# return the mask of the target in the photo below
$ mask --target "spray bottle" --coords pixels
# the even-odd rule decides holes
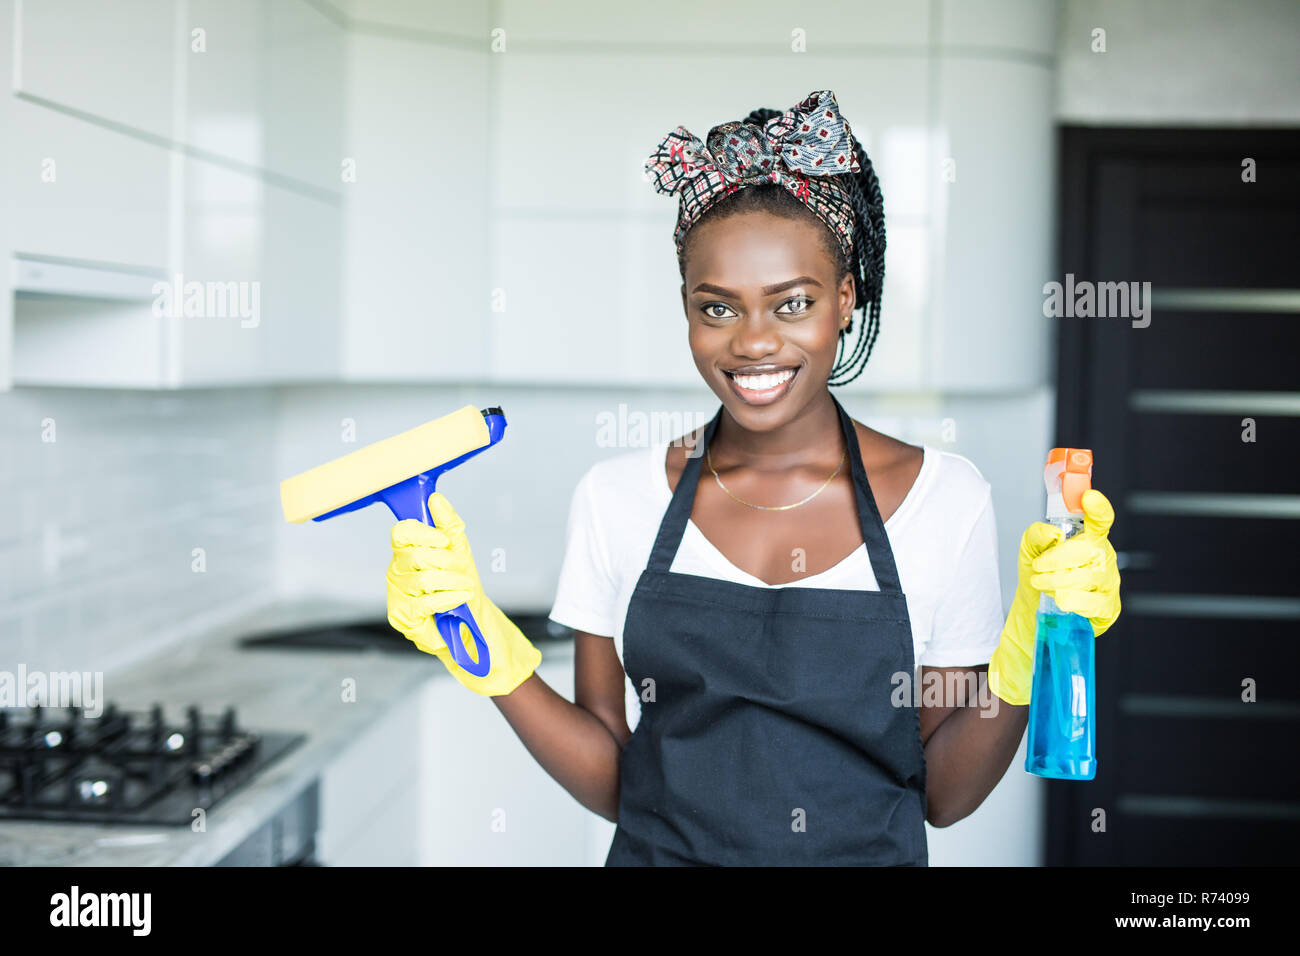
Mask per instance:
[[[1092,780],[1096,773],[1095,732],[1095,638],[1089,619],[1060,609],[1050,594],[1043,593],[1039,603],[1028,729],[1026,771],[1040,776],[1074,780]],[[1047,492],[1046,522],[1060,529],[1066,539],[1080,533],[1085,525],[1081,497],[1091,486],[1092,454],[1089,449],[1052,448],[1043,474]]]

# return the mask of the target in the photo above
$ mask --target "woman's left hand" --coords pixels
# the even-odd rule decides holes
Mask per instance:
[[[1048,548],[1031,563],[1034,571],[1029,583],[1037,590],[1051,595],[1062,610],[1079,614],[1091,622],[1095,636],[1101,636],[1120,615],[1120,578],[1116,553],[1107,536],[1114,519],[1114,510],[1107,498],[1097,489],[1089,489],[1081,496],[1086,520],[1081,532]]]

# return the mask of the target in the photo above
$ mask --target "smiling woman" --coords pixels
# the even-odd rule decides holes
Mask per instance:
[[[618,824],[607,864],[927,864],[924,821],[948,822],[947,806],[927,807],[925,742],[940,722],[940,711],[894,706],[890,694],[900,674],[912,677],[923,654],[933,665],[983,665],[996,643],[1001,614],[989,486],[965,458],[909,445],[853,422],[827,389],[861,375],[879,331],[885,245],[882,193],[871,162],[828,91],[819,91],[787,111],[755,110],[743,121],[715,126],[704,143],[678,126],[646,161],[656,191],[680,197],[676,239],[690,354],[723,407],[695,440],[652,449],[650,482],[641,478],[643,453],[620,456],[590,469],[574,498],[565,563],[552,617],[578,629],[578,703],[601,718],[621,746],[612,817]],[[1005,769],[1024,723],[1006,722],[989,759],[997,776]],[[626,674],[632,695],[622,715],[613,688]],[[715,482],[699,484],[702,456]],[[861,308],[866,320],[854,331],[853,313]]]
[[[679,125],[664,138],[645,163],[655,190],[680,199],[675,235],[688,344],[696,368],[721,405],[707,425],[598,462],[585,473],[573,496],[552,619],[575,630],[575,701],[570,703],[525,669],[492,699],[541,765],[583,805],[617,823],[608,865],[928,865],[925,822],[944,827],[977,808],[1006,771],[1025,728],[1027,709],[978,693],[956,702],[927,694],[899,704],[898,685],[970,686],[1007,641],[996,560],[996,530],[989,484],[962,455],[900,441],[853,420],[829,390],[862,374],[880,328],[885,242],[883,198],[872,164],[827,89],[782,112],[764,109],[712,128],[704,142]],[[431,612],[479,594],[481,586],[462,534],[434,537],[405,556]],[[491,654],[533,660],[503,621]],[[1019,557],[1023,582],[1045,541],[1026,534]],[[462,527],[443,500],[438,527]]]

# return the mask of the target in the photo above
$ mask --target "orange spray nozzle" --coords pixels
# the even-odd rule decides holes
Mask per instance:
[[[1044,472],[1044,477],[1049,499],[1049,514],[1055,499],[1059,499],[1066,512],[1080,515],[1083,511],[1081,500],[1083,493],[1091,487],[1093,457],[1090,449],[1074,448],[1053,448],[1049,453]]]

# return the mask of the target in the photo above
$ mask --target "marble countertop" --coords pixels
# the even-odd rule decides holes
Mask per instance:
[[[179,718],[189,704],[198,703],[206,714],[234,705],[240,725],[261,732],[302,732],[308,739],[208,812],[205,833],[187,827],[0,821],[0,866],[116,866],[211,865],[226,856],[314,780],[386,710],[430,680],[446,681],[450,689],[465,693],[439,661],[428,655],[409,655],[376,651],[346,652],[321,650],[241,649],[237,641],[248,634],[275,629],[371,618],[375,615],[345,603],[277,603],[217,628],[204,637],[163,651],[124,671],[105,675],[103,698],[127,709],[146,709],[160,702],[170,717]],[[344,702],[344,681],[355,687],[355,701]]]

